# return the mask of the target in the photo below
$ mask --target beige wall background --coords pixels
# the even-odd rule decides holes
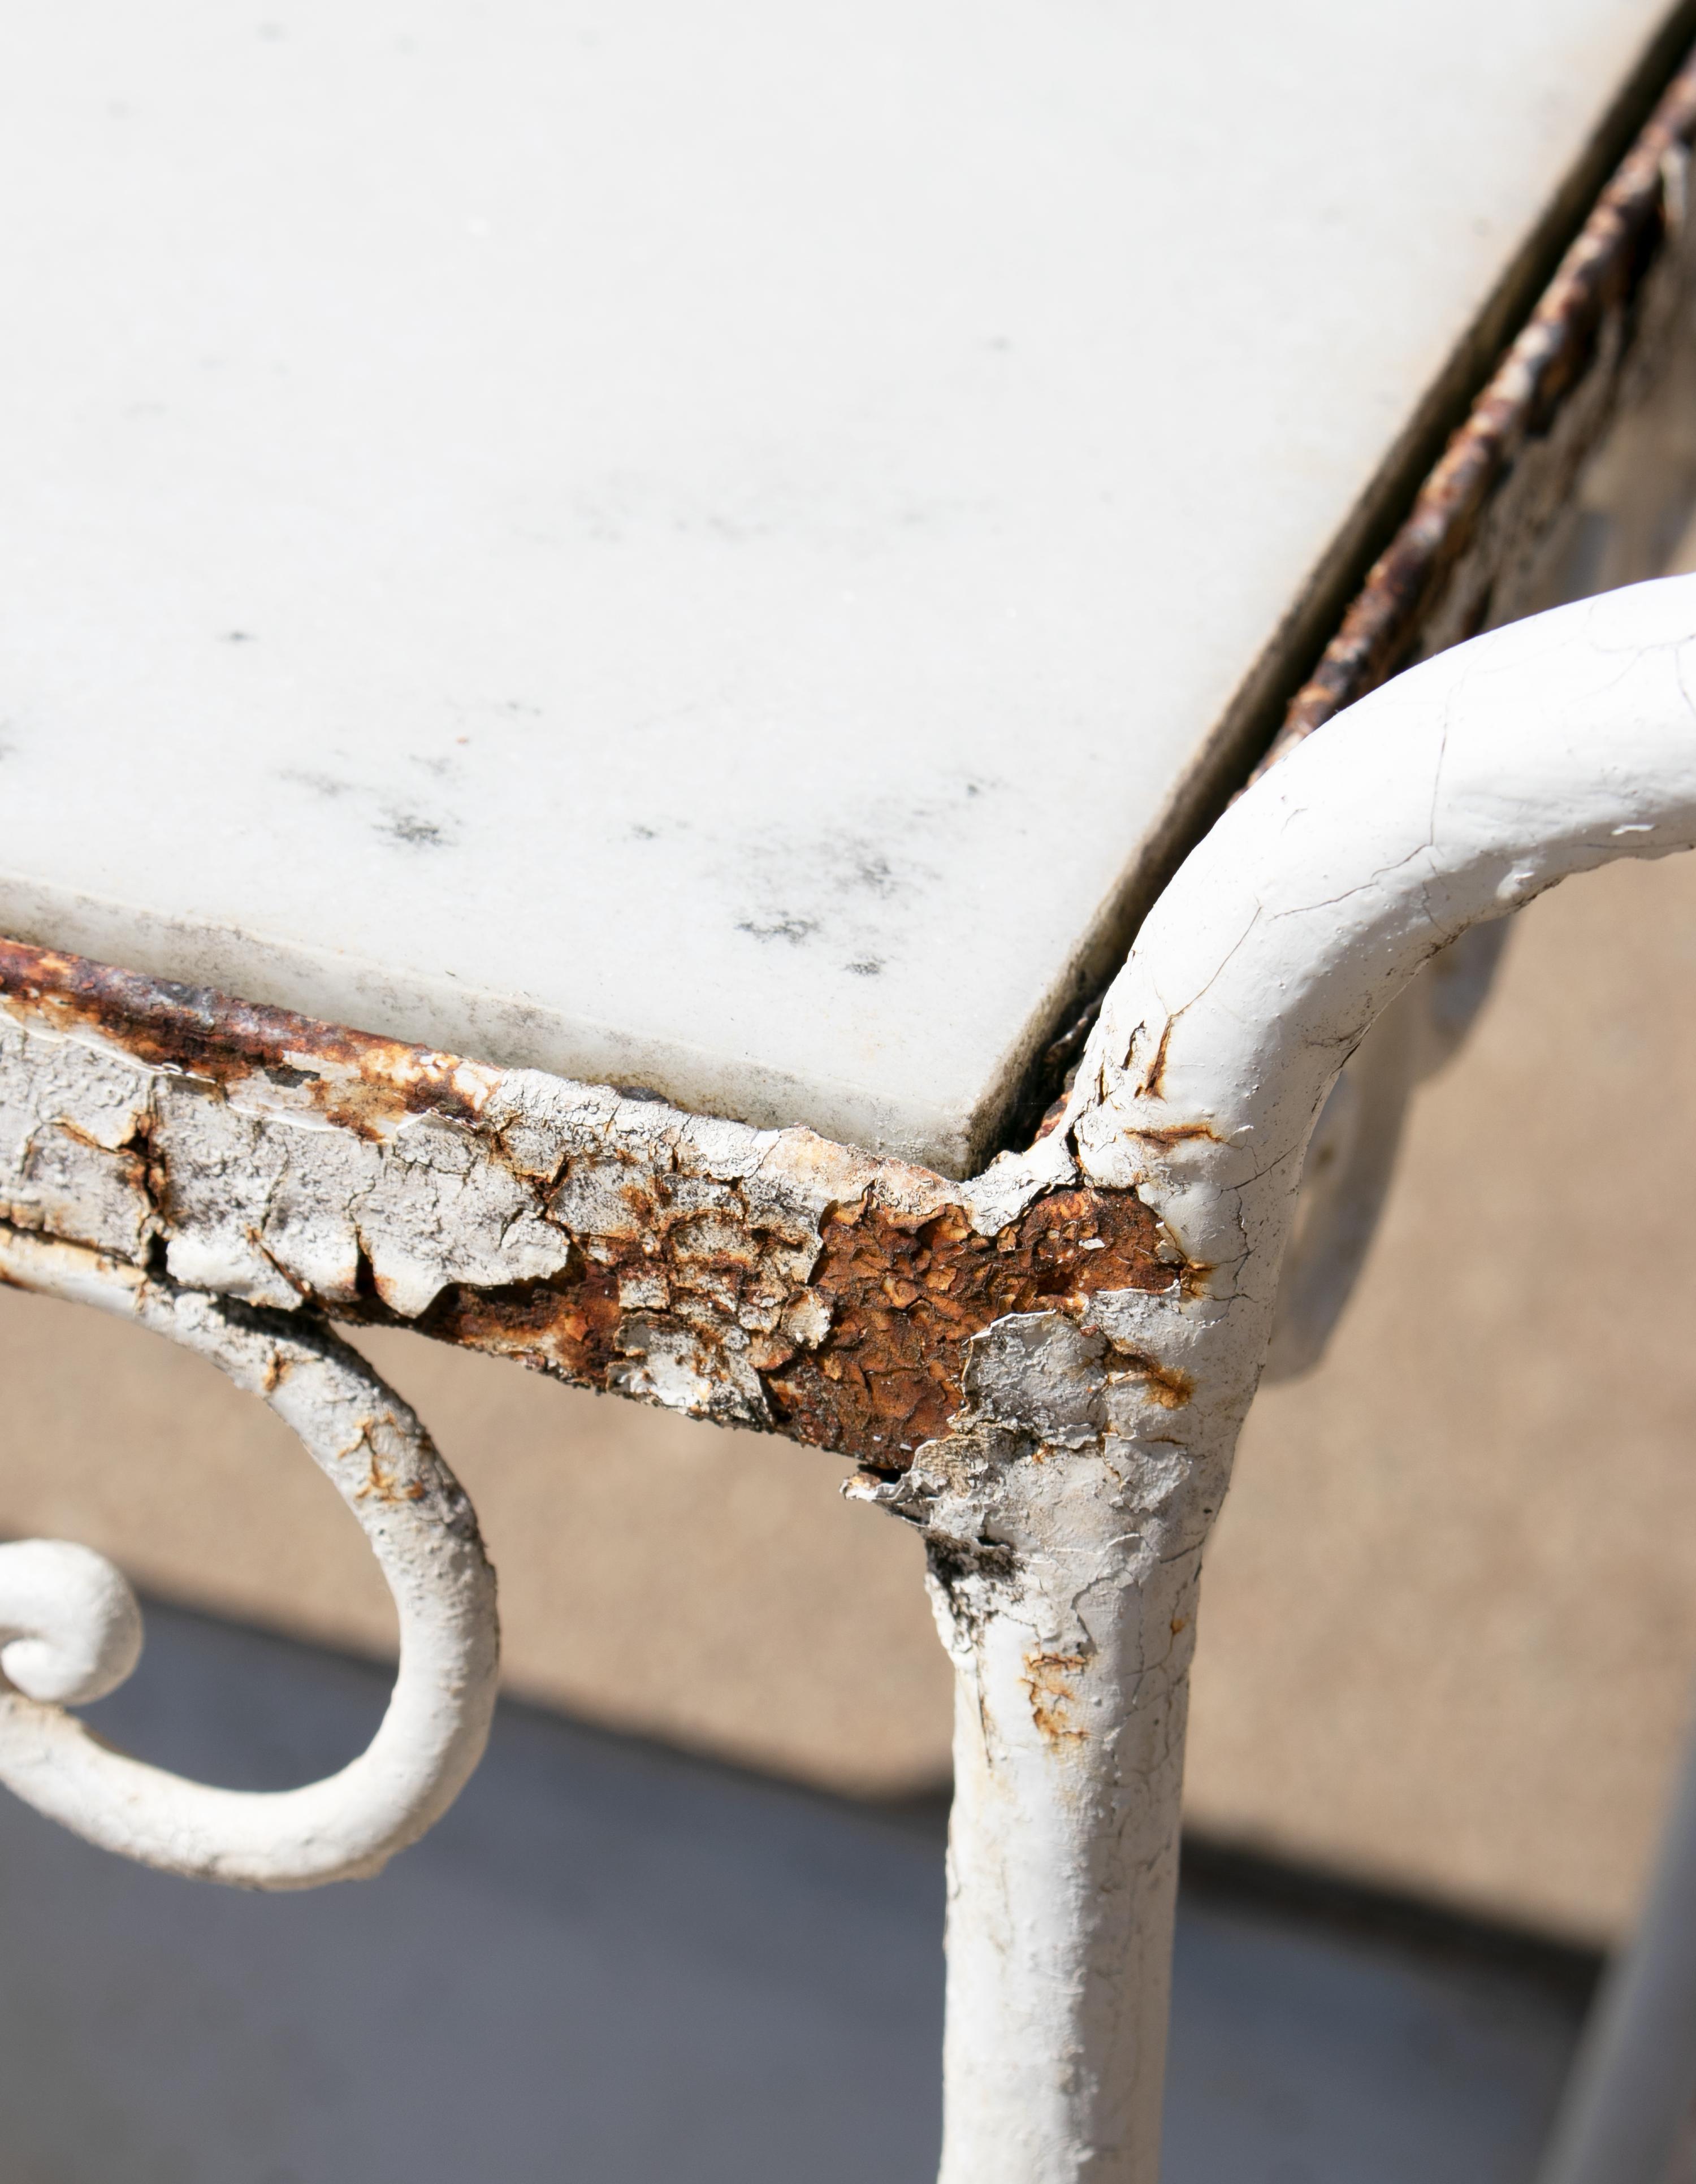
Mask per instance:
[[[1420,1098],[1381,1238],[1328,1362],[1308,1380],[1261,1398],[1208,1561],[1195,1685],[1190,1786],[1192,1818],[1216,1833],[1579,1936],[1607,1937],[1629,1916],[1696,1679],[1696,858],[1576,881],[1522,914],[1495,994],[1464,1056]],[[555,1386],[512,1367],[387,1334],[360,1340],[423,1413],[477,1500],[500,1574],[510,1687],[550,1706],[858,1795],[897,1795],[940,1783],[946,1771],[949,1681],[924,1602],[917,1543],[887,1516],[840,1500],[840,1467],[818,1453]],[[0,1294],[0,1532],[75,1536],[106,1550],[156,1593],[339,1646],[381,1651],[391,1641],[385,1596],[353,1524],[287,1433],[209,1368],[137,1329],[29,1295]]]

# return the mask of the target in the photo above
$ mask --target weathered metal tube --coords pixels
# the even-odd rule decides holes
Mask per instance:
[[[1186,1664],[1200,1552],[1264,1360],[1307,1144],[1338,1070],[1420,967],[1474,925],[1503,916],[1566,876],[1626,855],[1656,856],[1696,844],[1696,578],[1643,585],[1493,632],[1407,673],[1322,728],[1227,813],[1162,897],[1107,998],[1058,1128],[996,1179],[1003,1204],[1076,1182],[1129,1194],[1156,1217],[1168,1288],[1102,1290],[1001,1319],[972,1337],[951,1430],[921,1448],[907,1475],[862,1490],[923,1527],[945,1637],[957,1665],[958,1800],[951,1841],[944,2184],[1155,2184]]]

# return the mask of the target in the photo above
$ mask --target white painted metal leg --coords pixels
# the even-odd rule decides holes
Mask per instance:
[[[1575,871],[1696,845],[1696,579],[1639,586],[1494,632],[1414,669],[1321,729],[1230,811],[1177,875],[1108,995],[1059,1127],[1024,1159],[1002,1161],[983,1182],[1007,1207],[1064,1182],[1134,1192],[1160,1221],[1170,1285],[1077,1295],[997,1323],[972,1341],[962,1412],[901,1480],[865,1490],[923,1527],[959,1687],[960,1805],[952,1847],[944,2179],[957,2184],[1157,2184],[1159,2092],[1187,1659],[1198,1556],[1270,1338],[1278,1281],[1307,1144],[1337,1072],[1412,976],[1472,926],[1502,916]]]
[[[950,1837],[944,2184],[1068,2184],[1085,2176],[1119,2184],[1152,2184],[1157,2176],[1185,1723],[1201,1554],[1252,1383],[1225,1356],[1203,1379],[1197,1369],[1224,1330],[1217,1306],[1183,1296],[1177,1283],[1169,1293],[1103,1292],[1075,1322],[1051,1311],[1006,1318],[973,1342],[957,1432],[927,1447],[902,1480],[859,1490],[923,1527],[939,1625],[956,1666],[955,1797]]]
[[[1648,1895],[1634,1937],[1610,1970],[1584,2035],[1540,2175],[1540,2184],[1673,2184],[1673,2156],[1688,2134],[1696,2098],[1696,1743],[1692,1743],[1669,1813]]]
[[[940,1622],[957,1664],[956,1780],[949,1853],[949,1982],[945,2060],[950,2097],[941,2176],[950,2184],[1019,2184],[1076,2175],[1092,2157],[1102,2175],[1152,2175],[1157,2157],[1185,1712],[1202,1525],[1167,1472],[1127,1448],[1041,1468],[1015,1461],[1005,1485],[1030,1489],[1017,1514],[1025,1542],[1012,1568],[959,1565],[938,1554],[933,1587]]]

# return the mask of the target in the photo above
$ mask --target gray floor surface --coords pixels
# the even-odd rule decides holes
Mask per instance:
[[[176,1881],[109,1860],[0,1797],[0,2184],[928,2184],[937,2155],[942,1841],[934,1816],[868,1812],[514,1708],[504,1709],[482,1772],[438,1830],[373,1883],[265,1898]],[[1180,1922],[1165,2184],[1523,2184],[1571,2047],[1579,2003],[1558,1983],[1464,1951],[1434,1951],[1209,1888],[1187,1892]],[[381,1713],[387,1678],[361,1664],[155,1606],[142,1670],[89,1717],[107,1736],[161,1763],[240,1787],[282,1786],[342,1763]]]

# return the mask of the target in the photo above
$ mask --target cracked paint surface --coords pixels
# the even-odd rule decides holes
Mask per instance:
[[[1174,1255],[1145,1206],[1074,1183],[1006,1197],[998,1167],[969,1186],[837,1146],[806,1130],[761,1131],[529,1071],[499,1071],[15,944],[0,942],[0,1219],[160,1270],[174,1280],[269,1308],[410,1324],[427,1334],[516,1357],[557,1377],[843,1450],[881,1471],[898,1471],[957,1409],[968,1344],[996,1319],[1040,1305],[1076,1316],[1104,1288],[1164,1286]]]

